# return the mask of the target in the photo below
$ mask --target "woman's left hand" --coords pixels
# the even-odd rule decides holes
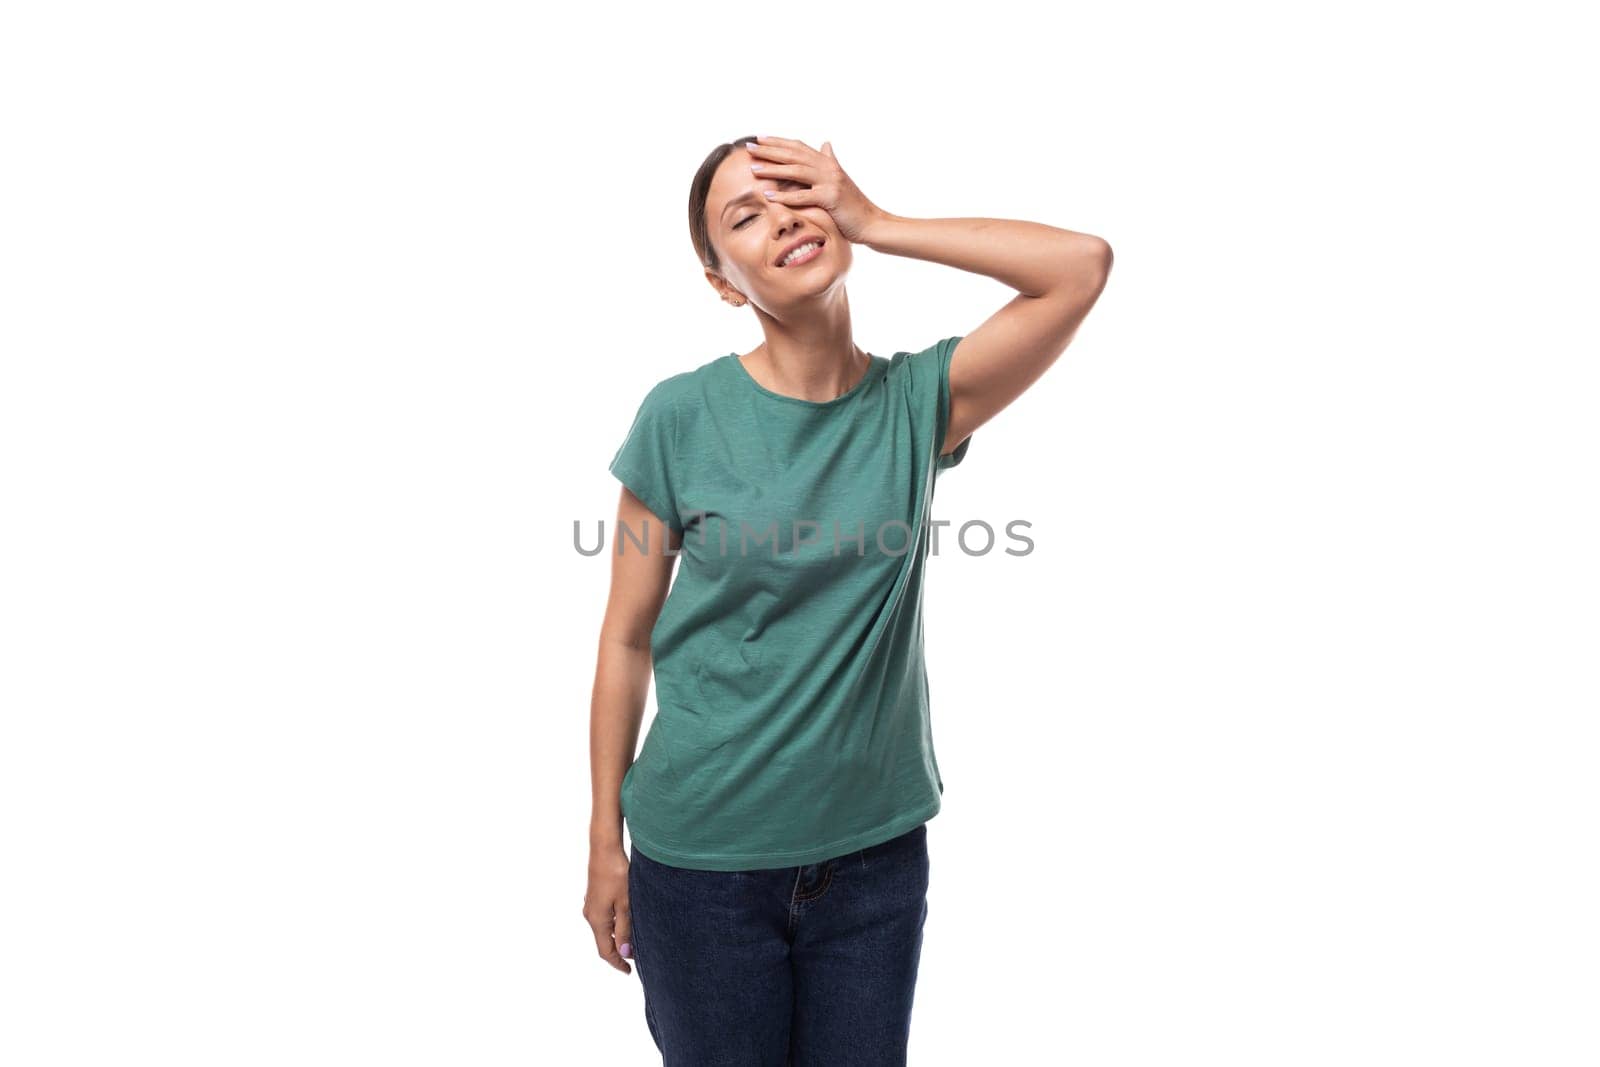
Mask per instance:
[[[820,152],[798,140],[762,136],[755,145],[746,142],[744,148],[761,161],[752,174],[757,178],[786,179],[806,184],[809,188],[776,191],[769,199],[796,207],[819,206],[826,209],[843,237],[854,243],[864,243],[869,226],[889,216],[867,198],[844,171],[833,154],[830,142],[823,142]]]

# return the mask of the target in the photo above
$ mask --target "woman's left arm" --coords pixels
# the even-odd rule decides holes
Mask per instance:
[[[861,243],[882,253],[922,259],[989,276],[1017,290],[1019,294],[980,325],[964,335],[952,356],[949,372],[950,406],[948,431],[940,455],[948,453],[1036,382],[1064,351],[1106,284],[1113,260],[1110,244],[1100,237],[1028,221],[986,218],[907,218],[879,212],[863,230]]]

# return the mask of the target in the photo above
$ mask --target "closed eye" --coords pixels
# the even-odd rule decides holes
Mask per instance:
[[[796,179],[780,179],[780,184],[786,189],[792,186],[804,186],[804,183]],[[756,215],[750,215],[745,217],[731,227],[736,230],[741,228],[747,223],[757,217]]]

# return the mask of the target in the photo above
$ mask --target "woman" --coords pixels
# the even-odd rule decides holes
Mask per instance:
[[[1019,220],[901,218],[878,208],[844,173],[826,141],[818,151],[793,138],[749,137],[717,147],[694,176],[689,205],[690,234],[713,290],[729,305],[754,309],[764,343],[668,376],[650,389],[609,469],[622,481],[611,591],[602,631],[592,709],[593,818],[585,912],[601,956],[623,972],[639,966],[647,1023],[666,1064],[904,1064],[929,884],[926,822],[939,812],[943,787],[932,745],[922,634],[922,582],[935,477],[963,460],[973,433],[1038,379],[1063,351],[1104,287],[1112,258],[1102,238]],[[885,359],[854,345],[846,284],[854,244],[988,275],[1019,294],[971,333]],[[659,709],[636,760],[633,754],[652,672]],[[685,558],[668,596],[674,558]]]

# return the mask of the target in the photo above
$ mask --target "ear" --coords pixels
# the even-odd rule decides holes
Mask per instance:
[[[705,268],[704,273],[705,278],[717,293],[719,298],[728,302],[730,298],[737,298],[729,302],[736,304],[742,304],[745,298],[719,274],[710,268]]]

